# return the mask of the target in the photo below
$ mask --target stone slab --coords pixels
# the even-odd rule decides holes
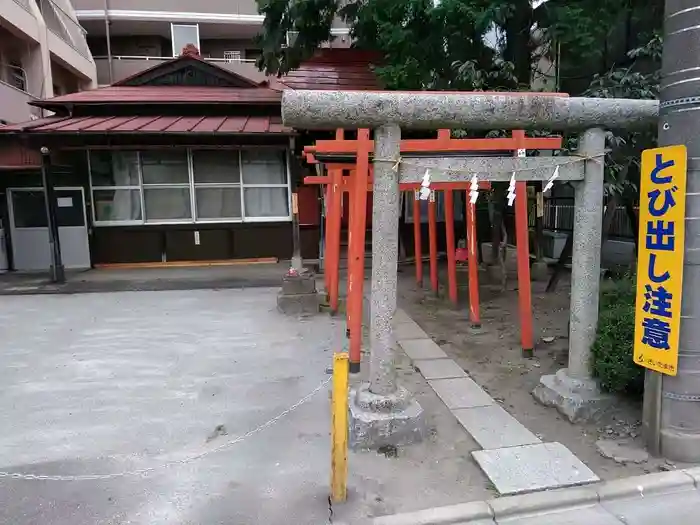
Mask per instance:
[[[484,472],[489,478],[501,495],[515,494],[584,484],[599,481],[599,478],[561,443],[555,442],[487,450],[476,451],[471,454]]]
[[[449,409],[471,408],[473,407],[486,406],[494,404],[494,400],[477,384],[469,377],[460,378],[431,380],[427,382]]]
[[[398,307],[393,317],[394,324],[395,323],[413,322],[412,318],[402,309]]]
[[[452,411],[460,423],[483,449],[492,449],[541,443],[541,440],[520,423],[500,406],[495,405],[462,409],[457,409]]]
[[[447,359],[448,357],[446,353],[431,339],[412,339],[408,340],[400,341],[400,345],[409,358],[413,360],[428,359]]]
[[[456,362],[451,359],[422,359],[418,360],[414,360],[413,365],[418,368],[423,377],[428,380],[467,377],[466,373]]]
[[[600,504],[621,522],[627,525],[653,525],[665,523],[671,523],[675,525],[698,525],[700,512],[700,491],[693,489],[672,493],[668,493],[652,496],[638,497],[619,500],[605,501]]]
[[[409,321],[405,322],[395,323],[393,329],[394,336],[397,341],[412,339],[422,339],[428,337],[426,333],[413,321]]]

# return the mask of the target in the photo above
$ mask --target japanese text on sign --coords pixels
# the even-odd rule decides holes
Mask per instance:
[[[639,219],[639,246],[635,322],[634,360],[637,364],[664,374],[676,376],[677,372],[685,229],[685,211],[687,156],[686,147],[681,145],[645,150],[642,154]]]

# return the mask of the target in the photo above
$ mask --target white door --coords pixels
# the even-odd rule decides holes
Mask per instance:
[[[15,270],[22,271],[46,270],[50,268],[51,261],[44,191],[40,188],[16,188],[7,190]],[[81,187],[69,188],[55,188],[55,194],[57,201],[57,218],[62,258],[64,266],[71,269],[82,269],[91,267],[90,258],[84,194]]]

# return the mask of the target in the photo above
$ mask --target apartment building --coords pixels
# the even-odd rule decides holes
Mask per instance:
[[[42,116],[42,110],[28,105],[30,101],[61,95],[97,86],[97,72],[86,39],[85,31],[78,22],[73,7],[68,0],[0,0],[0,124],[23,122]]]
[[[46,269],[50,263],[45,192],[52,186],[56,197],[55,223],[58,227],[63,265],[68,268],[87,268],[97,265],[146,263],[151,264],[257,258],[289,258],[292,251],[292,188],[305,174],[297,156],[302,145],[298,132],[282,126],[280,102],[282,88],[379,89],[364,52],[351,49],[325,49],[283,79],[268,79],[253,64],[258,53],[254,38],[263,25],[254,0],[204,0],[187,6],[178,0],[159,0],[137,3],[130,0],[73,0],[72,20],[81,23],[84,47],[93,58],[94,88],[75,93],[49,93],[29,102],[38,119],[24,118],[21,123],[0,127],[0,172],[3,143],[31,157],[21,168],[6,169],[0,178],[0,219],[5,226],[8,268],[21,271]],[[298,188],[302,255],[307,258],[317,258],[320,237],[318,187]],[[327,47],[348,48],[347,31],[339,27],[335,41]],[[51,178],[43,178],[39,168],[42,161]],[[75,89],[87,86],[76,82]]]
[[[78,21],[87,31],[87,42],[96,62],[98,85],[110,85],[179,55],[186,44],[193,44],[200,51],[202,58],[234,73],[243,75],[255,81],[261,81],[266,77],[257,70],[254,63],[260,52],[254,41],[262,26],[264,16],[258,14],[256,0],[203,0],[196,2],[181,0],[73,0]],[[348,29],[338,22],[338,27],[332,31],[337,38],[327,46],[338,47],[350,47]]]

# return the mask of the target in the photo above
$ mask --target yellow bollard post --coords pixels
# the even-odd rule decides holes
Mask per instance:
[[[347,490],[347,459],[348,437],[348,393],[349,371],[349,358],[347,353],[335,353],[333,363],[332,398],[331,406],[332,414],[332,426],[331,437],[332,441],[331,460],[331,498],[333,502],[342,502],[346,500]]]

